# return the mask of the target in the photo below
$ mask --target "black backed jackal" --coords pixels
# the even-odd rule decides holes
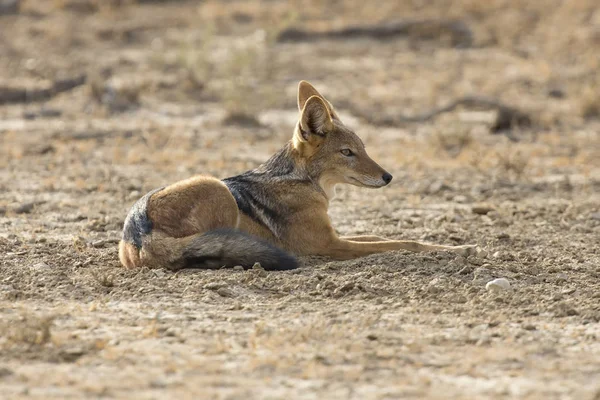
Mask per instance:
[[[370,254],[394,250],[424,251],[447,250],[467,255],[474,250],[474,246],[445,246],[387,239],[375,236],[338,237],[327,214],[329,201],[334,195],[335,185],[343,183],[370,188],[380,188],[390,183],[392,176],[367,155],[363,142],[356,134],[342,123],[331,104],[309,83],[301,81],[298,90],[298,104],[300,116],[291,140],[266,162],[255,169],[233,177],[222,180],[206,176],[197,176],[153,191],[147,194],[134,205],[126,218],[122,240],[119,245],[119,257],[124,267],[209,268],[240,265],[250,267],[257,261],[266,269],[283,270],[296,268],[298,264],[293,255],[320,255],[340,259],[350,259]]]

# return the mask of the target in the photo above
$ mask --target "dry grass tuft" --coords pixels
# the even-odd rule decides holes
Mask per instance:
[[[585,88],[582,93],[580,98],[581,110],[581,114],[583,118],[587,120],[596,119],[600,119],[600,85],[593,85]]]
[[[40,317],[28,314],[22,314],[17,321],[5,321],[0,326],[0,336],[4,337],[8,345],[19,345],[23,344],[32,346],[35,345],[43,345],[47,343],[51,340],[51,330],[55,316],[42,316]]]
[[[115,278],[114,274],[106,273],[96,273],[98,274],[93,274],[93,276],[98,283],[102,286],[107,288],[111,288],[115,287]]]
[[[523,177],[529,163],[530,157],[519,150],[514,150],[511,146],[507,146],[504,150],[496,152],[497,162],[497,167],[499,171],[506,174],[510,177],[517,179],[517,180]]]
[[[448,128],[440,129],[436,129],[430,138],[432,144],[437,151],[441,151],[453,158],[457,157],[467,148],[473,143],[473,138],[470,130],[465,126],[455,125]]]

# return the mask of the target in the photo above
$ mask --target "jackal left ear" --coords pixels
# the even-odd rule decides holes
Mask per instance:
[[[305,140],[309,140],[310,135],[324,136],[333,130],[333,122],[328,108],[324,100],[320,96],[314,95],[309,98],[305,103],[301,114],[299,127],[301,136]]]

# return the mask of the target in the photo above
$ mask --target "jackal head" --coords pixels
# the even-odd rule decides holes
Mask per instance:
[[[323,97],[311,84],[305,81],[300,81],[298,89],[298,105],[300,112],[300,119],[295,129],[292,144],[305,164],[310,175],[317,178],[320,185],[330,199],[335,195],[334,190],[335,184],[346,183],[362,187],[377,188],[382,187],[390,183],[392,176],[374,161],[367,153],[361,139],[351,130],[342,123],[330,102]]]

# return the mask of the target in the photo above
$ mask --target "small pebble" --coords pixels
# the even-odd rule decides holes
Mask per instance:
[[[488,256],[488,252],[487,251],[482,249],[478,247],[477,246],[475,256],[480,259],[484,259]]]
[[[480,215],[486,215],[490,212],[495,210],[492,206],[484,204],[479,204],[481,205],[474,205],[471,209],[473,213]]]
[[[482,266],[475,269],[473,273],[474,277],[473,279],[476,280],[487,279],[485,280],[492,278],[490,269],[488,268],[492,266],[489,264],[483,264]]]
[[[127,199],[130,200],[135,200],[140,198],[141,196],[141,195],[140,191],[136,190],[132,190],[127,196]]]
[[[557,88],[553,88],[548,91],[548,96],[552,97],[553,98],[561,99],[565,97],[566,96],[565,92],[561,89]]]
[[[466,196],[462,195],[458,195],[453,198],[453,200],[454,202],[459,203],[465,203],[469,200],[468,199]]]
[[[488,282],[486,285],[486,290],[491,291],[500,291],[507,290],[511,288],[511,286],[508,280],[504,278],[498,278]]]
[[[426,289],[429,293],[436,294],[441,292],[444,291],[445,282],[444,282],[438,278],[436,278],[430,282]]]
[[[223,297],[235,297],[235,293],[230,289],[225,287],[223,287],[216,290],[216,293]]]
[[[264,269],[259,262],[255,262],[252,268],[253,269],[255,269],[264,270]]]
[[[556,293],[550,298],[554,301],[561,301],[563,298],[563,294],[561,293]]]
[[[216,290],[224,286],[224,284],[216,282],[211,282],[204,285],[204,289],[212,290]]]
[[[40,262],[35,264],[30,267],[35,270],[45,270],[49,268],[50,268],[49,265],[44,262]]]
[[[236,265],[238,266],[234,266],[233,269],[234,270],[239,271],[243,271],[244,269],[244,267],[240,265]]]
[[[555,280],[558,282],[564,282],[568,281],[568,275],[563,273],[560,273],[555,275]]]
[[[35,204],[33,203],[24,203],[14,208],[14,212],[18,214],[30,213],[33,209]]]

